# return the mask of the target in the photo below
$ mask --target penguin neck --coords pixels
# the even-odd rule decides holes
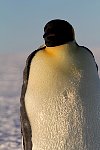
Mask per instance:
[[[68,53],[66,54],[70,53],[71,50],[76,49],[77,46],[76,41],[73,41],[62,45],[51,47],[47,47],[46,45],[46,49],[45,49],[47,53],[54,55],[65,52]]]

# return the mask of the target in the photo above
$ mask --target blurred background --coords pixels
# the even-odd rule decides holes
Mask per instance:
[[[28,55],[37,48],[44,43],[42,36],[43,36],[43,28],[47,22],[53,19],[62,19],[66,20],[72,24],[75,30],[76,40],[79,45],[83,45],[89,48],[93,53],[100,70],[100,0],[86,0],[82,1],[78,0],[77,1],[69,0],[49,0],[51,1],[44,0],[40,1],[40,0],[11,0],[0,0],[0,150],[21,150],[21,144],[20,121],[20,115],[19,111],[20,103],[20,94],[22,82],[22,77],[23,69],[25,65],[25,61]]]

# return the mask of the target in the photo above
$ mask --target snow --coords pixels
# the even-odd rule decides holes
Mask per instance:
[[[1,54],[0,57],[0,150],[21,150],[21,139],[20,120],[20,111],[19,113],[20,105],[20,95],[22,83],[22,77],[23,69],[25,65],[25,61],[28,54],[22,53],[18,54]],[[96,59],[99,60],[100,56],[100,54],[96,53]],[[100,61],[97,61],[97,64],[99,64],[99,69],[100,67]]]
[[[0,150],[15,150],[13,149],[21,150],[21,136],[20,129],[19,110],[19,97],[7,98],[1,97],[0,100],[0,118],[1,116],[0,123]]]
[[[0,56],[0,150],[21,150],[21,139],[20,120],[20,97],[22,82],[22,75],[26,57],[26,55],[20,54],[18,55],[14,54],[4,54]]]

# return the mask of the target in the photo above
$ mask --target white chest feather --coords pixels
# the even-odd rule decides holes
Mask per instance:
[[[60,57],[53,55],[46,54],[45,52],[40,52],[32,60],[29,78],[28,85],[25,97],[25,104],[27,112],[30,122],[32,130],[32,140],[33,146],[32,150],[99,150],[100,146],[100,123],[99,116],[98,112],[100,96],[99,91],[99,81],[98,77],[96,73],[91,74],[92,69],[86,66],[85,60],[80,58],[81,54],[79,54],[70,57],[71,54],[65,54]]]

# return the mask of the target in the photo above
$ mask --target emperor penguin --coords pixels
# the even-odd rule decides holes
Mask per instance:
[[[70,23],[64,20],[57,19],[49,21],[44,28],[44,33],[43,37],[45,42],[45,45],[32,52],[29,56],[26,62],[26,66],[24,70],[23,77],[23,82],[21,96],[20,100],[21,102],[20,113],[21,111],[21,128],[23,139],[23,144],[24,150],[100,150],[100,83],[97,66],[95,59],[91,51],[87,48],[83,46],[78,45],[75,39],[75,34],[74,29]]]

